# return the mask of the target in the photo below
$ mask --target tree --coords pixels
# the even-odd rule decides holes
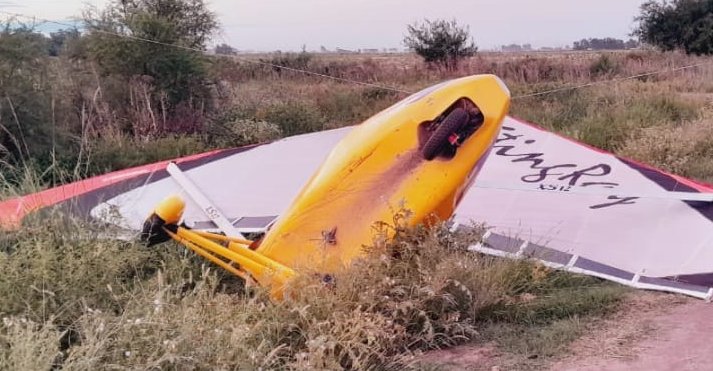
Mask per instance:
[[[89,34],[89,54],[99,65],[105,75],[119,75],[129,79],[138,76],[149,76],[153,82],[168,98],[168,103],[173,106],[206,95],[206,77],[205,58],[201,51],[205,51],[207,41],[218,26],[215,16],[207,7],[204,0],[114,0],[102,11],[90,11],[85,14],[85,21]]]
[[[456,69],[458,64],[461,59],[472,56],[477,52],[477,48],[472,40],[470,36],[468,27],[459,26],[455,20],[450,21],[440,20],[431,21],[426,19],[424,23],[417,23],[407,26],[408,34],[404,39],[404,44],[421,56],[427,63],[431,63],[443,66],[448,69]]]
[[[0,173],[5,164],[16,165],[22,163],[27,158],[48,157],[53,145],[50,106],[51,99],[47,85],[47,64],[49,41],[45,36],[26,26],[11,27],[9,22],[0,31]]]
[[[627,49],[627,44],[624,40],[612,38],[591,38],[579,40],[573,43],[573,50],[620,50]]]
[[[233,55],[237,54],[235,48],[225,43],[224,43],[217,45],[214,50],[216,54],[221,55]]]
[[[637,18],[638,25],[634,33],[641,41],[655,46],[665,51],[680,49],[689,54],[713,54],[713,0],[683,0],[663,1],[651,0],[641,5],[641,13]]]
[[[76,29],[62,30],[62,29],[55,32],[50,33],[49,44],[49,55],[54,57],[58,56],[64,52],[67,48],[68,44],[80,38],[80,32]]]

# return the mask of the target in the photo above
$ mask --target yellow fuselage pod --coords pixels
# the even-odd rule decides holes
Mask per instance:
[[[446,220],[451,216],[463,193],[474,179],[494,142],[509,107],[510,93],[498,77],[490,75],[478,75],[450,81],[422,91],[385,110],[356,127],[336,146],[322,165],[304,187],[290,206],[267,233],[256,252],[297,271],[304,270],[327,275],[343,268],[365,251],[363,247],[373,244],[376,222],[393,223],[395,213],[403,209],[409,212],[408,225],[415,225],[435,218]],[[425,160],[421,152],[423,141],[418,139],[424,123],[434,120],[464,97],[477,105],[484,117],[483,125],[459,147],[452,158],[436,158],[430,161]]]

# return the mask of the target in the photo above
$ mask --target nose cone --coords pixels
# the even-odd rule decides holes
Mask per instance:
[[[177,224],[182,217],[183,213],[185,209],[185,202],[180,197],[176,195],[172,195],[163,200],[161,203],[159,203],[155,209],[154,213],[160,218],[167,224]]]

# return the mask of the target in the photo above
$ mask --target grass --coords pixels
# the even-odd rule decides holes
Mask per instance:
[[[512,368],[538,368],[567,352],[569,344],[583,333],[592,320],[617,313],[627,289],[597,279],[552,271],[532,262],[503,260],[469,253],[464,248],[479,235],[452,235],[439,228],[400,231],[395,242],[373,247],[364,259],[336,277],[336,287],[326,288],[306,275],[294,283],[287,301],[273,304],[260,289],[246,288],[234,278],[170,243],[151,250],[134,243],[102,239],[100,227],[53,217],[27,220],[21,231],[0,233],[0,318],[0,369],[235,369],[381,369],[431,366],[417,364],[420,352],[466,343],[493,344],[514,362]],[[83,159],[70,158],[66,166],[52,164],[44,175],[28,166],[4,172],[0,198],[11,197],[75,177],[217,148],[266,141],[288,135],[355,124],[400,99],[402,95],[368,87],[343,84],[229,62],[219,66],[223,81],[219,106],[200,133],[149,139],[104,132],[87,145]],[[713,123],[713,66],[512,101],[512,114],[590,144],[698,180],[713,181]],[[589,53],[527,55],[483,54],[469,60],[456,72],[429,70],[411,56],[326,56],[305,61],[309,69],[334,76],[389,85],[413,91],[447,78],[474,73],[494,73],[504,78],[515,96],[568,85],[589,83],[703,61],[700,57],[642,52],[605,54]],[[57,169],[81,169],[74,173]]]
[[[539,341],[531,337],[527,350],[546,357],[553,354],[535,345],[564,344],[578,333],[561,325],[572,318],[588,318],[613,309],[627,290],[594,279],[559,273],[530,262],[503,260],[471,253],[465,249],[479,237],[477,233],[454,235],[442,228],[399,230],[395,241],[370,248],[365,258],[335,276],[335,287],[326,287],[306,273],[291,284],[287,301],[272,303],[261,289],[244,288],[237,279],[218,271],[172,244],[152,250],[135,244],[102,239],[91,225],[57,219],[31,220],[20,232],[4,234],[1,244],[0,312],[5,321],[0,328],[0,369],[94,369],[111,368],[206,369],[261,368],[300,369],[399,369],[415,365],[416,355],[423,351],[497,337],[506,351],[521,352],[523,344],[516,341],[517,333],[536,334],[558,340]]]

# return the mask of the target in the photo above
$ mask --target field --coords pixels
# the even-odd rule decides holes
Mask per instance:
[[[464,248],[480,235],[454,235],[441,228],[398,230],[396,240],[386,245],[376,243],[366,258],[335,278],[339,284],[329,291],[308,279],[294,281],[288,301],[273,304],[259,288],[244,287],[239,281],[172,244],[149,249],[137,244],[103,239],[97,227],[58,217],[29,219],[21,230],[0,234],[0,369],[46,370],[51,369],[400,369],[406,367],[437,370],[441,366],[423,361],[422,352],[464,344],[490,344],[503,354],[502,365],[515,369],[544,368],[571,352],[571,344],[602,320],[624,313],[635,292],[594,278],[559,273],[528,261],[508,261],[467,253]],[[74,133],[73,150],[35,161],[27,148],[24,165],[4,165],[3,199],[71,179],[214,148],[248,144],[301,133],[355,124],[404,97],[405,93],[274,69],[258,62],[268,61],[345,79],[392,87],[410,93],[448,78],[478,73],[493,73],[505,79],[514,96],[511,114],[584,142],[697,180],[713,182],[713,59],[635,50],[620,53],[480,54],[462,63],[457,71],[433,70],[411,55],[273,55],[212,59],[209,70],[216,82],[212,89],[210,110],[191,107],[179,122],[149,103],[153,91],[150,82],[136,80],[122,86],[92,76],[85,67],[59,59],[48,60],[45,86],[72,94],[54,96],[49,109],[58,131]],[[112,89],[130,89],[130,104],[110,100]],[[623,80],[629,76],[702,63],[700,67]],[[31,132],[16,138],[17,148],[34,146]],[[591,83],[595,85],[536,96],[531,93]]]

